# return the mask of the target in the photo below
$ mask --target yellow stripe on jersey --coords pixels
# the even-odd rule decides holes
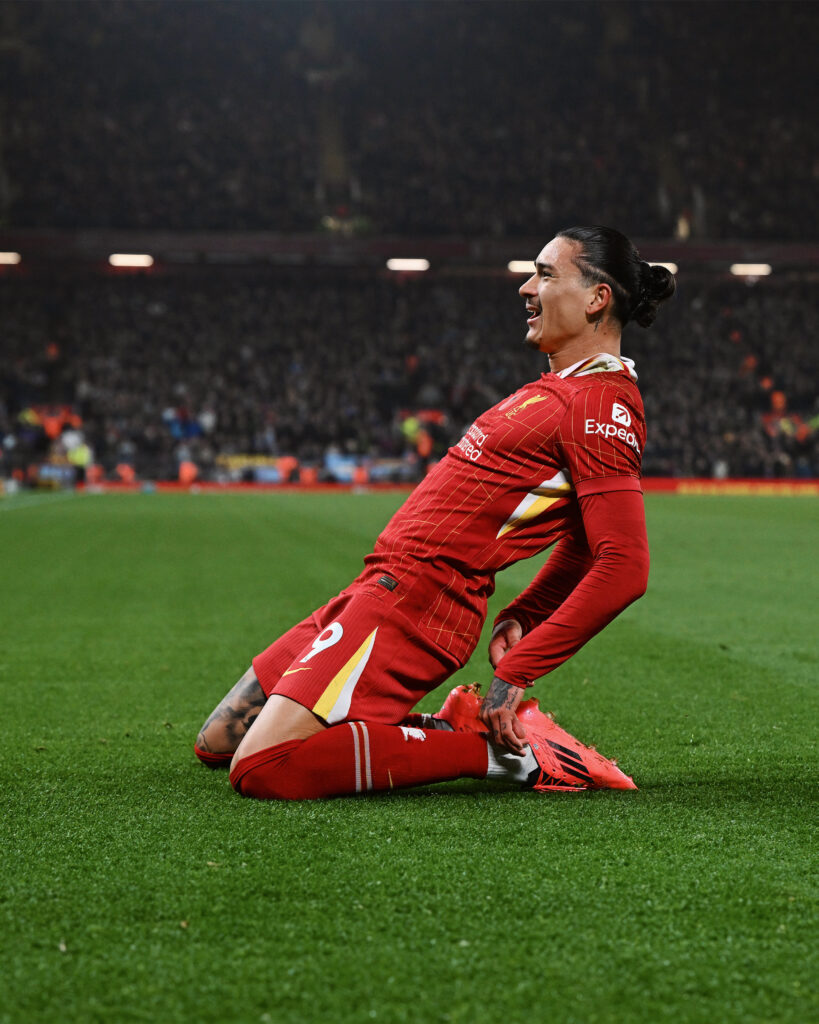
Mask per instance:
[[[355,653],[330,682],[313,708],[313,712],[330,724],[340,721],[345,717],[349,709],[354,688],[363,672],[372,650],[377,630],[376,628]]]
[[[499,531],[495,539],[499,539],[514,528],[518,528],[539,515],[560,499],[556,497],[540,497],[535,494],[531,493],[526,496]]]
[[[496,539],[500,538],[513,529],[521,527],[544,512],[553,504],[573,491],[573,486],[564,470],[560,471],[553,477],[535,488],[525,496],[498,532]]]

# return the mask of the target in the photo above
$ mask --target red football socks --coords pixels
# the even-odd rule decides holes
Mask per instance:
[[[238,793],[259,799],[306,799],[356,794],[446,781],[461,777],[486,778],[488,768],[488,744],[481,735],[358,722],[350,722],[334,726],[305,740],[287,741],[242,758],[231,772],[230,781]]]
[[[216,753],[203,750],[194,744],[194,751],[198,759],[204,764],[213,769],[229,765],[233,756],[233,752],[221,753]]]

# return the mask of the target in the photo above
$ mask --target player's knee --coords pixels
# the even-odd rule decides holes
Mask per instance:
[[[231,762],[233,755],[233,751],[215,751],[210,748],[206,737],[204,733],[200,732],[194,745],[194,752],[196,756],[202,763],[211,768],[227,767]]]
[[[218,707],[205,722],[198,732],[194,746],[194,753],[201,762],[211,768],[217,768],[229,765],[238,743],[230,734],[218,716]]]
[[[198,757],[199,751],[207,751],[209,748],[207,733],[205,724],[203,724],[198,733],[195,742],[195,748]]]
[[[202,727],[198,733],[195,743],[195,748],[199,757],[199,751],[232,755],[238,746],[238,738],[220,723],[208,720]]]
[[[201,727],[195,745],[197,756],[206,763],[210,763],[208,759],[202,757],[200,752],[216,755],[226,755],[228,759],[236,751],[267,699],[251,667],[221,701]]]
[[[217,768],[229,765],[241,739],[223,718],[218,717],[219,707],[215,712],[209,717],[198,732],[194,746],[194,753],[201,762],[211,768]]]

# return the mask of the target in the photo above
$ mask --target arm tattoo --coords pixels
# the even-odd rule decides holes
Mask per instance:
[[[484,704],[487,710],[490,711],[505,708],[513,711],[516,706],[516,698],[519,688],[511,684],[508,684],[501,680],[495,677],[485,698]]]

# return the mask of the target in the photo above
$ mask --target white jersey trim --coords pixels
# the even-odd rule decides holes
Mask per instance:
[[[636,381],[637,377],[634,361],[626,357],[614,355],[610,353],[599,353],[591,357],[587,357],[560,371],[555,375],[564,378],[571,376],[583,376],[603,372],[614,372],[626,370],[632,379]]]

